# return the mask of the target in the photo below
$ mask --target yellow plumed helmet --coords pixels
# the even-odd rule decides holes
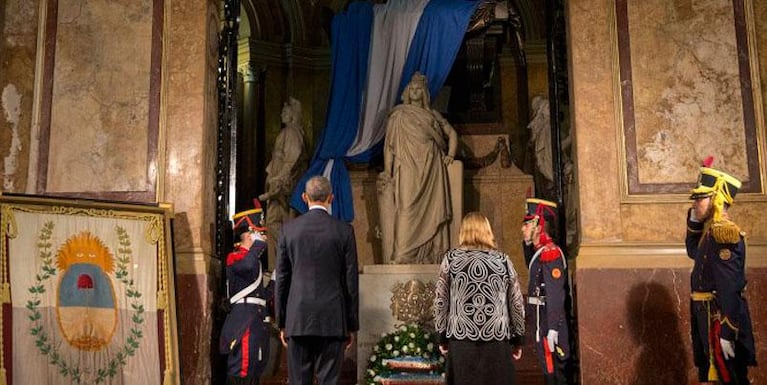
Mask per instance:
[[[710,167],[713,162],[713,157],[707,157],[699,171],[699,175],[696,187],[692,189],[690,199],[698,199],[708,197],[712,197],[713,215],[714,222],[721,220],[724,204],[730,205],[734,203],[734,198],[742,185],[741,181],[731,175],[719,170]]]

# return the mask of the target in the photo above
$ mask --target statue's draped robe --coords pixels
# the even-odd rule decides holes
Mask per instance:
[[[280,132],[275,140],[272,158],[266,169],[267,176],[266,185],[267,191],[274,194],[269,200],[266,215],[266,224],[270,227],[270,231],[276,240],[279,231],[279,227],[289,216],[289,198],[299,177],[305,170],[304,132],[301,125],[287,124]]]
[[[446,145],[437,117],[429,110],[410,104],[397,105],[391,112],[387,124],[387,131],[384,151],[390,151],[392,156],[393,222],[393,247],[390,261],[397,263],[437,263],[440,256],[449,246],[449,222],[452,217],[447,170],[443,161]]]

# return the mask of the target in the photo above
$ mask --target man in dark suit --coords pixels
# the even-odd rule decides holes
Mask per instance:
[[[359,329],[358,312],[359,303],[358,288],[358,269],[355,238],[352,226],[327,214],[333,199],[330,183],[326,177],[316,176],[308,180],[302,198],[309,206],[309,211],[284,225],[279,236],[275,277],[276,283],[275,302],[281,341],[288,349],[289,384],[312,384],[315,371],[319,385],[338,383],[344,347],[349,348],[354,340],[354,333]]]

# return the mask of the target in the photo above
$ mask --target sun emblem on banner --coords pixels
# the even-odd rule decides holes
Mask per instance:
[[[75,348],[87,351],[100,350],[109,344],[117,326],[117,309],[114,290],[111,280],[108,275],[114,272],[113,256],[100,239],[89,232],[85,231],[69,238],[56,254],[56,264],[60,271],[60,278],[57,293],[58,302],[56,309],[59,326],[66,341]]]
[[[87,231],[70,236],[54,253],[52,241],[54,223],[47,222],[41,227],[37,245],[39,250],[39,268],[32,285],[28,289],[30,296],[25,306],[28,310],[29,332],[35,339],[35,345],[41,354],[48,357],[48,362],[57,367],[58,374],[63,378],[69,378],[75,384],[103,384],[118,375],[129,358],[136,355],[144,332],[144,305],[129,268],[133,260],[130,236],[123,227],[115,226],[118,244],[112,253],[100,238]],[[79,355],[70,357],[61,352],[60,346],[51,335],[50,328],[57,324],[66,343],[81,351]],[[123,341],[113,341],[119,320],[118,312],[125,312],[128,316],[122,325],[126,330]],[[106,351],[106,356],[96,366],[80,359],[89,353]],[[120,310],[114,284],[118,284],[122,287],[127,308]],[[47,287],[53,286],[52,279],[57,280],[55,304],[48,304],[52,300],[46,298]],[[56,307],[56,320],[47,319],[40,307]]]

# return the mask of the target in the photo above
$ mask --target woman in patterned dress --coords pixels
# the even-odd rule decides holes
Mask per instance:
[[[434,303],[435,327],[440,336],[440,350],[446,357],[446,381],[447,385],[470,384],[516,384],[515,371],[513,361],[521,358],[521,346],[524,341],[524,305],[517,274],[508,256],[496,249],[494,237],[488,219],[479,212],[470,212],[463,218],[459,235],[459,246],[448,251],[442,259]]]

